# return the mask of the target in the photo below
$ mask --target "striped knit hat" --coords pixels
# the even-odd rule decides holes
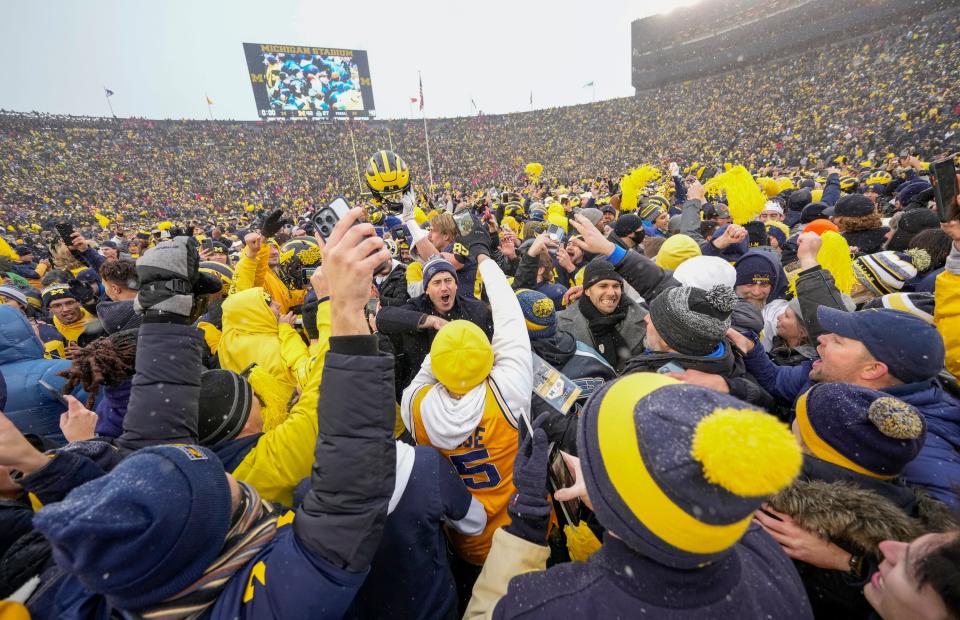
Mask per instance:
[[[0,288],[0,298],[11,300],[16,302],[25,309],[28,307],[28,300],[23,290],[11,285],[2,285]]]
[[[802,460],[801,448],[787,426],[774,417],[728,395],[653,373],[632,373],[606,385],[590,398],[582,412],[578,432],[578,449],[586,488],[599,522],[632,549],[666,566],[688,569],[720,559],[737,543],[750,525],[753,513],[767,497],[788,486],[800,471]]]
[[[638,213],[642,220],[649,222],[653,222],[662,214],[669,210],[669,203],[663,196],[651,196],[641,200],[641,204]]]
[[[912,406],[882,392],[859,386],[841,383],[824,383],[816,385],[797,399],[795,422],[807,450],[817,458],[851,471],[876,479],[890,479],[896,477],[908,463],[914,459],[924,445],[926,426],[923,416]]]
[[[863,309],[882,308],[888,308],[909,313],[922,319],[930,324],[934,324],[934,315],[935,303],[934,294],[921,292],[901,293],[888,294],[871,300],[864,305]]]
[[[864,287],[877,296],[898,292],[902,289],[906,281],[916,277],[918,271],[922,271],[930,266],[930,255],[923,249],[912,249],[905,252],[885,251],[859,257],[853,261],[854,272],[857,279]]]
[[[557,329],[555,306],[552,300],[541,292],[527,289],[521,289],[515,292],[523,314],[529,337],[533,339],[547,338],[556,333]]]
[[[199,263],[199,271],[208,274],[217,278],[222,282],[222,289],[226,294],[233,284],[234,271],[231,267],[222,263],[214,261],[203,261]]]

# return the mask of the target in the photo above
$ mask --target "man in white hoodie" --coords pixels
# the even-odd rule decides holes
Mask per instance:
[[[513,464],[517,450],[519,417],[529,415],[533,378],[531,349],[521,308],[505,276],[481,244],[471,244],[471,254],[476,256],[492,310],[494,329],[492,345],[479,327],[468,321],[459,320],[448,323],[437,334],[419,372],[402,394],[401,413],[404,423],[418,444],[433,446],[449,459],[474,497],[483,504],[487,515],[486,529],[480,536],[466,536],[450,531],[458,557],[479,569],[486,559],[495,530],[510,522],[506,507],[515,491],[512,478]]]

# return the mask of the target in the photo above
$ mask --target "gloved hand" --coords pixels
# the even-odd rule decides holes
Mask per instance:
[[[317,325],[317,312],[319,303],[316,297],[311,293],[304,302],[301,308],[302,325],[310,340],[315,340],[319,338],[319,331]]]
[[[193,237],[178,237],[171,240],[164,241],[149,250],[137,260],[137,273],[140,280],[140,289],[134,304],[134,309],[139,313],[147,315],[168,314],[189,318],[193,312],[195,294],[200,295],[219,291],[222,285],[218,278],[199,273],[198,268],[200,260],[198,252],[199,244]]]
[[[512,522],[504,528],[512,534],[535,544],[546,545],[550,516],[552,508],[551,502],[547,498],[548,461],[549,451],[547,435],[541,427],[543,416],[534,423],[534,432],[523,437],[514,462],[513,480],[517,491],[511,499],[507,509]]]
[[[475,259],[481,254],[488,256],[491,255],[492,240],[490,235],[481,225],[476,225],[469,235],[462,235],[458,238],[459,242],[469,250],[469,255]]]
[[[416,204],[416,195],[413,189],[411,188],[401,196],[402,211],[401,214],[401,221],[404,223],[414,220],[414,208]]]
[[[283,213],[282,209],[278,209],[266,216],[261,227],[261,233],[264,238],[272,238],[280,231],[283,226]]]

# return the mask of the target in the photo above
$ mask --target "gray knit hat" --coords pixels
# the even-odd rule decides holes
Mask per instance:
[[[707,291],[691,287],[678,287],[670,289],[655,298],[650,305],[650,318],[660,337],[676,352],[686,355],[705,356],[713,352],[721,342],[727,330],[731,327],[730,315],[738,299],[732,288],[724,285],[716,285]]]
[[[21,289],[11,285],[0,286],[0,298],[8,299],[16,302],[26,309],[29,305],[26,295]]]

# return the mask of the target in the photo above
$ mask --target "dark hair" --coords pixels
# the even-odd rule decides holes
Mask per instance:
[[[714,232],[720,225],[715,220],[703,220],[700,224],[699,234],[705,239],[711,236]]]
[[[71,367],[59,374],[67,380],[61,393],[70,394],[77,385],[81,385],[89,395],[86,404],[87,409],[93,409],[101,385],[117,385],[134,375],[138,330],[130,329],[117,332],[106,338],[100,338],[80,349],[73,359]]]
[[[67,283],[74,277],[67,271],[54,269],[44,274],[41,280],[41,286],[45,287],[53,283],[61,282],[62,283]]]
[[[128,259],[119,259],[114,261],[107,261],[102,264],[99,269],[99,275],[103,281],[118,284],[126,288],[135,290],[139,288],[139,281],[136,269],[136,265],[135,261]]]
[[[946,260],[950,253],[953,241],[942,229],[935,228],[921,231],[911,238],[908,245],[908,249],[917,248],[925,250],[930,256],[931,259],[929,268],[923,273],[927,273],[938,269],[944,267]]]
[[[927,552],[925,556],[916,563],[916,577],[920,587],[926,584],[930,585],[943,601],[948,613],[953,617],[960,617],[960,532],[954,531],[951,540]]]

